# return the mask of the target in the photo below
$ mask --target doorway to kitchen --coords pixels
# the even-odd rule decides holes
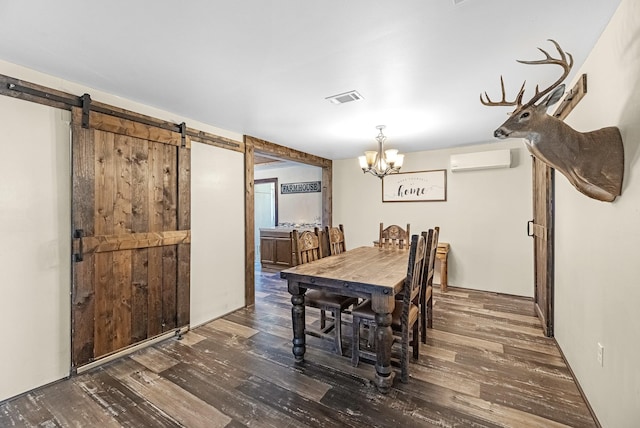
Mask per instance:
[[[310,165],[316,167],[320,174],[319,178],[311,180],[293,180],[299,184],[308,181],[316,181],[321,190],[315,194],[319,196],[319,205],[314,210],[312,221],[322,226],[331,225],[332,211],[332,160],[302,152],[251,136],[245,135],[244,139],[245,161],[245,306],[252,306],[255,301],[255,285],[256,265],[260,260],[256,256],[255,217],[255,179],[276,178],[271,174],[265,177],[257,173],[258,169],[268,169],[267,165],[255,168],[262,163],[264,158],[276,159],[284,164],[289,162],[299,165]],[[309,208],[309,204],[300,200],[299,195],[292,191],[308,188],[306,184],[299,185],[295,184],[285,189],[286,197],[278,198],[278,225],[291,222],[293,227],[299,223],[296,217],[292,220],[285,219],[285,199],[288,206]],[[278,190],[290,182],[278,176]],[[274,257],[274,262],[279,261],[278,257]],[[272,163],[266,159],[263,163]],[[263,257],[265,251],[261,251]]]

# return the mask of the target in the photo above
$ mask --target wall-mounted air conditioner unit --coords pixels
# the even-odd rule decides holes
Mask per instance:
[[[509,168],[511,165],[511,153],[509,149],[498,150],[460,154],[455,154],[450,156],[450,166],[452,172],[461,171],[500,168]]]

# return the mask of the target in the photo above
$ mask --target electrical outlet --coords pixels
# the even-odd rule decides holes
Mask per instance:
[[[603,359],[604,347],[601,343],[597,343],[598,347],[597,359],[600,366],[603,367]]]

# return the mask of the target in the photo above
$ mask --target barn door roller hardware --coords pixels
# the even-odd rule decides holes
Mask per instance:
[[[187,123],[183,122],[178,125],[179,127],[180,132],[181,136],[181,148],[187,147],[186,146],[186,124]]]
[[[89,127],[90,117],[91,102],[91,98],[89,94],[85,93],[81,98],[82,106],[82,127],[86,129],[90,128]]]

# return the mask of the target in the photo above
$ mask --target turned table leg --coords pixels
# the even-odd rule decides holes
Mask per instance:
[[[302,362],[304,359],[304,355],[306,350],[305,343],[305,317],[304,294],[306,290],[298,286],[298,283],[289,283],[288,287],[291,294],[292,309],[293,343],[292,351],[296,362]]]
[[[379,392],[383,393],[387,393],[393,384],[395,373],[391,366],[391,350],[393,342],[393,334],[391,326],[392,318],[391,314],[395,307],[395,300],[392,289],[384,289],[380,294],[376,293],[371,295],[372,308],[375,312],[377,349],[376,350],[376,362],[375,366],[376,370],[375,383]]]
[[[393,383],[395,373],[392,369],[391,364],[391,351],[393,336],[391,325],[392,318],[391,313],[376,313],[376,338],[377,342],[376,363],[375,367],[376,371],[375,383],[379,391],[386,394],[390,389]]]

